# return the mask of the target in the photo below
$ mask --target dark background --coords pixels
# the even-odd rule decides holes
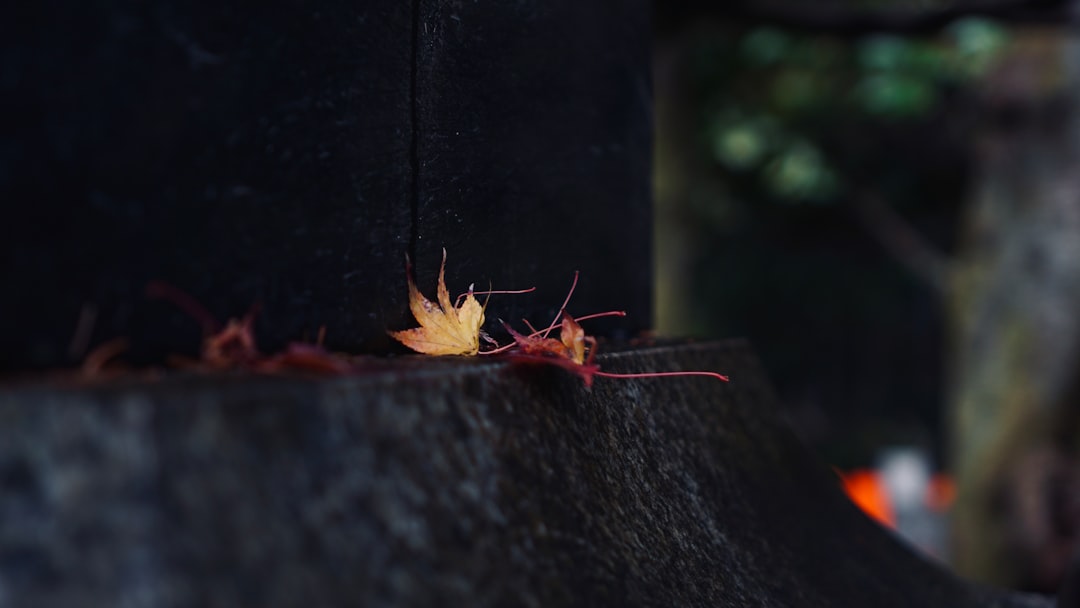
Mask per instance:
[[[1,225],[0,371],[76,365],[92,346],[120,336],[131,341],[128,360],[147,363],[197,351],[201,326],[168,302],[148,302],[143,292],[150,281],[163,280],[193,295],[221,322],[260,305],[255,332],[266,351],[313,334],[325,324],[330,348],[370,354],[405,353],[385,332],[412,325],[406,306],[405,253],[413,254],[420,288],[432,295],[442,248],[448,249],[447,281],[455,295],[468,289],[538,287],[536,295],[494,298],[492,312],[516,323],[523,316],[542,324],[561,304],[576,269],[583,275],[570,311],[579,315],[604,310],[628,310],[629,318],[590,326],[600,336],[629,336],[651,326],[650,142],[650,26],[643,2],[582,6],[570,3],[482,7],[457,2],[278,4],[231,2],[146,4],[103,0],[93,2],[21,4],[7,22],[18,25],[1,48],[0,193],[5,218]],[[91,331],[83,344],[72,344],[81,320]]]
[[[925,248],[944,258],[954,252],[972,187],[975,137],[990,118],[982,96],[991,67],[1006,52],[1007,22],[961,15],[947,19],[933,11],[904,13],[838,8],[803,12],[794,6],[761,12],[737,4],[729,12],[687,3],[657,9],[657,202],[658,326],[661,332],[700,336],[747,336],[758,349],[799,429],[838,467],[872,466],[881,447],[897,443],[926,447],[943,467],[947,340],[941,290],[919,257]],[[918,240],[916,251],[898,249],[883,232],[899,231]]]
[[[842,470],[876,466],[888,447],[903,446],[920,450],[956,484],[944,539],[950,565],[965,576],[999,585],[1051,592],[1058,588],[1080,539],[1080,320],[1080,117],[1080,45],[1076,40],[1076,4],[1069,2],[926,2],[837,0],[806,5],[787,1],[656,5],[656,203],[657,327],[661,333],[701,337],[745,335],[759,352],[797,430]]]

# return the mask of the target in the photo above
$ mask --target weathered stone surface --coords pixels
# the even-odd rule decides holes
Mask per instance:
[[[400,358],[365,376],[331,379],[181,376],[91,388],[21,385],[0,390],[0,604],[15,606],[544,606],[1012,606],[1049,606],[1033,596],[1007,596],[969,585],[912,554],[848,504],[829,469],[814,459],[779,421],[770,391],[748,349],[738,343],[640,349],[607,355],[601,361],[609,371],[708,368],[732,374],[730,385],[703,378],[626,381],[599,378],[591,391],[560,369],[519,368],[489,360]]]

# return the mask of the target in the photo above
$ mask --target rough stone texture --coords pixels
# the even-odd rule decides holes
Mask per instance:
[[[714,369],[731,374],[730,385],[706,378],[617,380],[599,378],[591,391],[560,369],[520,368],[489,360],[400,358],[362,376],[332,379],[180,376],[93,387],[22,384],[0,390],[0,605],[41,607],[184,606],[707,606],[712,607],[817,606],[1050,606],[1034,596],[1008,596],[968,585],[911,553],[846,502],[831,471],[814,459],[779,421],[773,397],[754,359],[741,343],[646,348],[607,355],[601,361],[608,371]]]

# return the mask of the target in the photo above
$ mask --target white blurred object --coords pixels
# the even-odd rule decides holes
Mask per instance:
[[[930,491],[932,473],[930,459],[925,450],[910,446],[886,448],[879,453],[878,471],[894,513],[897,534],[903,539],[928,555],[941,560],[945,560],[945,522],[942,516],[930,509],[927,498]]]

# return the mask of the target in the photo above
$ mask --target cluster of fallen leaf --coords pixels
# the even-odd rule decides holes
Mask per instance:
[[[409,260],[406,266],[410,310],[420,327],[387,333],[415,352],[433,356],[463,356],[496,355],[515,363],[555,365],[576,374],[590,387],[594,377],[631,378],[698,375],[728,381],[727,377],[714,372],[699,371],[648,372],[624,374],[605,372],[594,362],[597,341],[585,333],[578,321],[606,316],[625,316],[625,312],[614,311],[573,318],[565,311],[578,280],[577,273],[566,299],[552,322],[545,329],[537,330],[525,319],[530,334],[523,334],[499,319],[513,341],[502,346],[483,331],[486,307],[475,298],[477,294],[526,293],[534,290],[475,292],[472,287],[453,302],[445,283],[446,253],[444,249],[438,280],[436,302],[429,300],[417,289]],[[325,328],[321,328],[315,343],[293,342],[279,353],[263,354],[257,347],[253,331],[256,309],[239,319],[231,319],[222,327],[205,308],[187,294],[168,284],[156,282],[148,286],[147,296],[168,300],[202,323],[204,336],[199,359],[172,358],[173,366],[209,371],[242,370],[271,373],[293,370],[329,374],[346,374],[362,371],[355,356],[327,351],[323,345]],[[88,355],[83,366],[84,375],[97,375],[104,365],[126,348],[126,341],[114,340],[99,347]],[[550,336],[557,328],[560,334],[557,339]],[[490,347],[482,350],[481,341]]]
[[[195,360],[174,357],[171,361],[175,367],[190,368],[208,371],[221,371],[237,369],[271,373],[290,370],[337,374],[347,373],[354,370],[348,356],[329,352],[322,346],[326,328],[321,328],[315,343],[292,342],[283,351],[269,355],[260,352],[255,341],[253,327],[257,309],[253,309],[240,319],[231,319],[222,327],[211,314],[189,295],[166,283],[154,282],[147,287],[147,295],[153,298],[169,300],[202,323],[204,335],[199,358]]]
[[[500,319],[501,323],[513,339],[513,343],[501,346],[482,331],[486,306],[480,304],[472,287],[453,305],[445,281],[446,252],[444,248],[438,280],[436,302],[429,301],[415,285],[411,266],[407,263],[410,311],[421,327],[388,333],[412,350],[429,355],[457,355],[468,356],[500,354],[515,362],[557,365],[578,375],[588,387],[594,377],[631,378],[700,375],[727,381],[727,377],[717,373],[704,371],[648,372],[625,374],[603,372],[594,361],[597,341],[586,334],[578,321],[603,316],[625,316],[625,312],[615,311],[590,315],[576,320],[565,311],[577,283],[577,272],[566,299],[550,325],[540,331],[524,320],[531,333],[522,335]],[[481,340],[491,344],[491,349],[481,350]],[[557,326],[559,330],[559,339],[549,337]]]

